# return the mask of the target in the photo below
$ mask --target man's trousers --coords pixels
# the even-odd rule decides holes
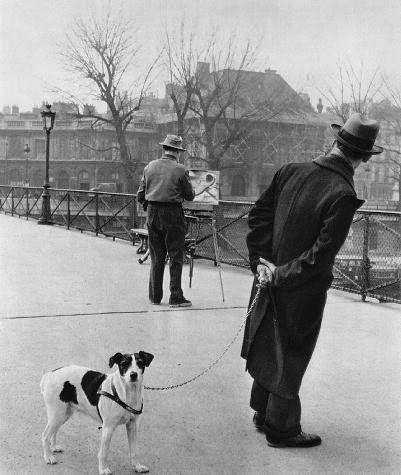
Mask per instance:
[[[151,302],[158,303],[162,300],[163,294],[163,278],[167,254],[169,258],[170,278],[170,299],[179,300],[183,298],[183,294],[181,284],[181,280],[185,247],[185,239],[186,229],[184,213],[181,204],[173,205],[172,204],[156,203],[149,202],[147,210],[148,242],[151,260],[151,264],[149,286],[149,298]]]
[[[255,380],[254,380],[251,392],[251,396],[250,405],[253,410],[265,415],[265,432],[268,438],[270,437],[276,440],[281,440],[298,435],[301,431],[300,418],[301,420],[301,406],[299,397],[292,399],[286,399],[269,392],[264,388]]]

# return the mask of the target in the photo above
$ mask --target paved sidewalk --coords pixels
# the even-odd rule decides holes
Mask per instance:
[[[0,474],[37,475],[96,474],[99,434],[96,421],[75,417],[60,429],[58,441],[66,449],[55,466],[47,466],[43,461],[40,437],[45,424],[45,412],[39,386],[41,375],[48,370],[72,362],[108,372],[107,359],[117,351],[149,351],[156,356],[146,373],[146,385],[158,386],[184,381],[201,371],[223,352],[243,322],[252,278],[246,270],[223,267],[223,279],[226,301],[222,303],[217,270],[209,263],[196,260],[193,288],[188,290],[188,267],[184,267],[184,292],[195,303],[192,309],[169,309],[167,286],[163,306],[149,306],[147,299],[148,264],[138,265],[135,246],[57,227],[39,226],[35,222],[0,215],[0,370],[3,377],[0,395]],[[401,314],[399,305],[360,301],[358,296],[331,290],[320,338],[302,387],[303,429],[321,434],[323,446],[306,450],[268,448],[263,436],[253,429],[248,401],[251,381],[239,356],[241,336],[216,367],[195,382],[173,391],[148,391],[139,445],[140,462],[149,466],[151,474],[349,474],[399,474],[401,465]],[[109,455],[115,475],[132,473],[129,467],[125,429],[119,427],[114,434]]]

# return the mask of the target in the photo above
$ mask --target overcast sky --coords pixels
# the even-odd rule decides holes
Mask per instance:
[[[316,88],[323,89],[335,81],[337,66],[353,64],[359,70],[363,69],[369,77],[378,67],[396,84],[401,81],[400,55],[401,43],[401,1],[394,0],[284,0],[112,0],[111,5],[113,10],[122,5],[123,11],[139,29],[139,34],[145,48],[151,56],[160,45],[165,26],[178,25],[184,12],[188,27],[193,28],[200,37],[207,34],[213,24],[217,27],[223,42],[234,30],[240,41],[262,39],[258,61],[254,69],[263,70],[269,68],[276,69],[293,88],[310,94],[314,105],[320,95]],[[57,48],[70,28],[75,16],[86,17],[95,11],[100,12],[109,4],[108,0],[0,0],[0,106],[16,104],[23,110],[29,110],[35,105],[40,105],[43,100],[53,101],[58,99],[51,91],[50,85],[66,87],[65,74],[58,59]],[[154,86],[160,97],[164,94],[162,77]]]

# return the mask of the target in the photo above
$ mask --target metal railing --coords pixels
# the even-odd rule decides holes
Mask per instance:
[[[401,303],[401,213],[384,211],[368,210],[359,210],[355,216],[348,236],[336,259],[334,269],[334,281],[331,287],[350,292],[360,294],[364,302],[368,296],[375,298],[382,302],[394,302]],[[239,267],[249,267],[248,254],[245,237],[248,231],[248,213],[254,202],[220,201],[214,212],[214,216],[216,224],[219,252],[221,262]],[[208,259],[215,260],[212,233],[207,229],[199,233],[198,243],[196,247],[196,256]]]
[[[401,303],[401,213],[370,210],[359,210],[356,214],[347,239],[337,257],[334,268],[334,281],[332,287],[349,292],[360,294],[364,301],[367,297],[373,297],[381,301]],[[50,188],[52,219],[56,224],[110,237],[132,241],[133,237],[129,229],[143,227],[147,218],[141,207],[137,205],[136,196],[131,194],[97,192],[77,190],[67,190]],[[245,237],[248,231],[247,218],[253,202],[220,201],[218,206],[214,207],[212,214],[213,223],[216,227],[219,258],[222,263],[247,268],[249,264]],[[0,212],[20,217],[39,219],[41,212],[41,200],[42,188],[13,187],[0,186]],[[215,248],[210,221],[200,220],[201,226],[189,226],[190,237],[196,238],[195,257],[216,261]]]
[[[119,193],[110,193],[75,190],[69,190],[50,188],[51,202],[51,218],[54,223],[64,226],[68,229],[73,228],[83,231],[87,231],[114,238],[133,240],[130,230],[146,219],[141,211],[137,212],[136,199],[135,195]],[[42,193],[44,188],[20,187],[10,187],[0,186],[0,212],[20,217],[37,219],[41,216]]]

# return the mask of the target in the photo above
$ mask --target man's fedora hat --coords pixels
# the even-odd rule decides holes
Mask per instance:
[[[353,113],[343,126],[336,124],[331,124],[331,127],[336,139],[350,149],[357,152],[368,154],[379,154],[383,152],[383,148],[379,146],[374,145],[380,127],[378,121],[364,119],[360,113]]]
[[[186,149],[182,147],[182,145],[183,141],[181,137],[174,135],[167,135],[164,141],[159,144],[161,145],[179,150],[183,151],[187,150]]]

